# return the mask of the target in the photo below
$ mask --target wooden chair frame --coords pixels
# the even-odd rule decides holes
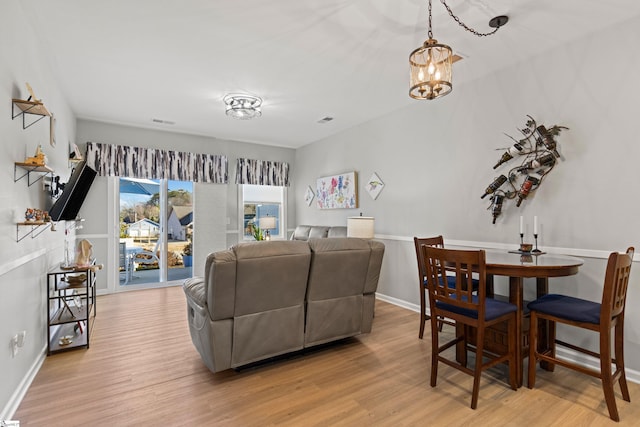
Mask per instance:
[[[472,251],[466,250],[452,250],[427,246],[423,246],[425,267],[427,272],[427,286],[431,311],[432,355],[431,368],[431,386],[436,387],[439,361],[474,377],[471,405],[472,410],[477,407],[481,372],[500,363],[509,362],[509,384],[513,390],[517,390],[516,335],[516,307],[511,311],[488,319],[486,310],[487,300],[485,253],[483,250]],[[507,321],[508,333],[508,351],[501,355],[492,354],[484,351],[485,331],[487,327]],[[469,347],[466,334],[475,333],[475,369],[469,369],[466,365],[466,357],[460,362],[446,358],[440,353],[462,342],[466,351]],[[451,319],[465,326],[465,332],[449,342],[440,345],[437,323],[440,317]],[[443,278],[448,271],[455,271],[456,285],[453,289]],[[474,292],[472,273],[478,273],[477,296]],[[496,302],[508,306],[508,303]],[[484,363],[484,357],[489,360]]]
[[[576,321],[539,312],[535,309],[531,309],[531,323],[529,341],[529,354],[528,387],[532,389],[535,385],[537,361],[544,361],[554,365],[556,364],[601,379],[605,399],[610,417],[613,421],[619,421],[619,416],[616,404],[614,390],[614,385],[617,380],[621,389],[623,399],[629,403],[630,398],[626,380],[624,361],[624,318],[626,297],[631,266],[633,261],[634,247],[629,247],[625,253],[611,253],[608,260],[605,276],[600,315],[600,320],[599,324]],[[556,322],[593,331],[599,334],[599,352],[595,352],[582,347],[555,339]],[[600,369],[596,370],[561,359],[557,358],[555,348],[556,344],[599,359]],[[538,329],[539,321],[548,321],[549,325],[550,341],[553,346],[549,349],[537,349]],[[614,341],[614,356],[611,355],[611,332],[612,328]],[[612,364],[616,366],[612,374]]]
[[[423,336],[426,322],[430,320],[431,316],[427,312],[427,287],[426,283],[427,273],[425,263],[425,256],[423,248],[425,246],[444,248],[444,240],[442,235],[434,237],[422,238],[414,237],[414,244],[416,253],[418,269],[418,277],[420,293],[420,320],[419,339],[423,339]],[[450,320],[444,319],[439,319],[438,327],[441,331],[444,323],[455,326],[455,323]]]

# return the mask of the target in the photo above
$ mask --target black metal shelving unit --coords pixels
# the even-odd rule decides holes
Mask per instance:
[[[59,352],[82,348],[90,348],[90,334],[96,314],[96,274],[93,268],[89,267],[66,269],[59,267],[47,273],[47,323],[48,355]],[[87,275],[83,281],[75,281],[69,278],[80,275]]]

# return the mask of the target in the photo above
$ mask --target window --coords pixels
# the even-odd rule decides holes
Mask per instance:
[[[275,186],[251,185],[241,185],[240,198],[241,196],[240,207],[242,230],[242,240],[254,240],[253,232],[255,224],[259,225],[260,219],[268,216],[276,218],[275,229],[268,230],[271,237],[277,239],[286,239],[285,213],[284,210],[286,194],[285,187]]]

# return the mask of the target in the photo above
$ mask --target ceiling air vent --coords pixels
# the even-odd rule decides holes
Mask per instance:
[[[333,120],[334,120],[334,118],[329,116],[325,116],[325,117],[317,121],[317,123],[322,124],[328,123],[329,122]]]
[[[175,123],[174,121],[159,119],[153,118],[152,121],[153,123],[170,125],[174,125]]]

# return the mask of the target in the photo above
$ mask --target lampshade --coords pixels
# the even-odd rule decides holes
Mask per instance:
[[[440,44],[435,39],[429,38],[423,45],[412,52],[409,59],[410,65],[410,96],[415,99],[422,99],[431,100],[448,94],[452,89],[452,50],[448,45]]]
[[[262,99],[254,96],[242,94],[228,94],[223,99],[226,105],[226,114],[237,119],[246,120],[256,117],[260,117],[262,115],[261,110]]]
[[[374,236],[374,217],[367,217],[359,216],[357,217],[349,217],[347,220],[347,236],[368,239],[372,239]]]
[[[275,229],[276,227],[276,217],[272,216],[266,216],[268,217],[263,217],[259,219],[259,226],[261,229],[268,230]]]

